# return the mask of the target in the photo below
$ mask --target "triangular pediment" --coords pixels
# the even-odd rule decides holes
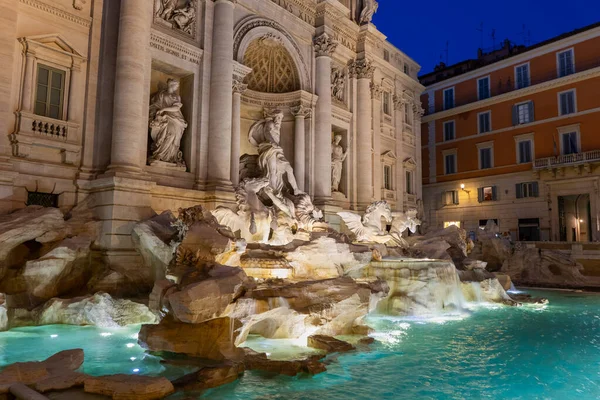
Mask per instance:
[[[49,34],[45,35],[41,35],[25,37],[19,40],[26,44],[31,46],[40,45],[48,49],[55,50],[59,52],[68,54],[75,57],[83,59],[85,57],[75,49],[62,35],[58,34]]]
[[[387,150],[389,151],[386,151],[381,154],[381,158],[383,159],[387,158],[388,159],[396,160],[398,158],[392,150]]]
[[[403,165],[406,167],[415,167],[416,169],[417,164],[414,158],[410,157],[408,158],[407,158],[403,161]]]

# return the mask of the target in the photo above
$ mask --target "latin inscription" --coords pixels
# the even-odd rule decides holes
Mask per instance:
[[[285,9],[289,12],[306,22],[312,25],[316,24],[315,23],[315,17],[309,14],[301,9],[297,6],[292,4],[289,0],[270,0],[274,3]]]
[[[198,54],[194,54],[190,52],[184,52],[169,46],[169,42],[159,37],[153,35],[151,39],[150,46],[155,49],[183,60],[189,62],[200,65],[201,61],[201,56]]]

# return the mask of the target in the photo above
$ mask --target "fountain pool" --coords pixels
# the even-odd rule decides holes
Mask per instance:
[[[532,291],[532,295],[549,297],[550,305],[514,307],[479,305],[468,314],[447,316],[442,319],[408,319],[372,316],[368,322],[377,329],[373,335],[377,340],[368,351],[329,356],[327,360],[328,372],[312,377],[296,377],[272,376],[253,371],[248,372],[237,382],[201,393],[176,394],[171,398],[230,399],[376,399],[383,398],[406,399],[443,399],[466,398],[513,399],[597,399],[600,392],[600,295],[569,292],[548,292]],[[82,347],[87,357],[82,370],[88,374],[135,373],[175,377],[185,373],[181,368],[161,366],[158,358],[146,355],[136,343],[137,326],[119,329],[101,329],[90,327],[50,326],[35,328],[23,328],[0,333],[0,367],[18,361],[40,360],[63,349]],[[247,343],[257,350],[266,351],[270,341],[253,338]],[[285,348],[276,348],[272,355],[285,358]]]

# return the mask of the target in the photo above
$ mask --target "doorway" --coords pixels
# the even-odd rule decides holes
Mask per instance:
[[[590,198],[589,194],[578,194],[580,195],[558,196],[559,228],[560,240],[568,242],[587,242],[591,241],[591,221]]]
[[[540,241],[540,225],[539,218],[529,218],[525,219],[519,219],[518,223],[518,227],[519,241]]]

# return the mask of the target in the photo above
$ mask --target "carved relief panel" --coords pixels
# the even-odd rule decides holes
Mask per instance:
[[[157,24],[188,36],[194,38],[196,34],[196,29],[198,17],[198,7],[197,0],[154,0],[154,22]]]

